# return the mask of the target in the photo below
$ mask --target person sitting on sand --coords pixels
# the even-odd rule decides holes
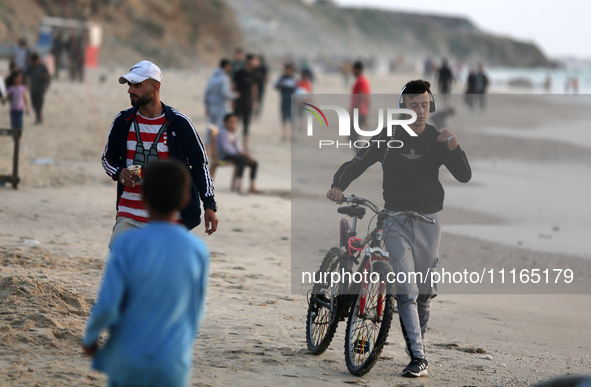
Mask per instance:
[[[204,314],[209,265],[209,254],[205,243],[176,222],[176,213],[190,203],[191,177],[187,166],[178,161],[161,161],[148,165],[144,172],[143,199],[151,220],[147,226],[124,233],[114,242],[105,271],[97,302],[92,310],[82,343],[85,354],[93,357],[92,365],[94,369],[105,372],[109,378],[109,386],[147,386],[177,387],[189,385],[192,357],[192,346]],[[103,347],[99,348],[99,334],[109,328],[110,334]]]
[[[216,138],[218,154],[220,159],[234,163],[236,166],[235,178],[231,190],[237,192],[241,192],[242,179],[245,167],[250,167],[250,186],[249,193],[262,193],[256,189],[256,178],[258,162],[244,151],[237,136],[236,131],[238,124],[238,119],[237,115],[233,113],[229,113],[224,116],[224,124]]]

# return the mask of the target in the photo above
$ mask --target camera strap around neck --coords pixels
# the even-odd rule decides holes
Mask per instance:
[[[156,138],[150,147],[156,149],[162,135],[163,134],[167,127],[167,122],[165,121],[159,130]],[[136,133],[136,142],[140,144],[143,149],[143,142],[141,139],[140,134],[139,125],[137,121],[137,117],[135,117],[133,121],[135,133]]]

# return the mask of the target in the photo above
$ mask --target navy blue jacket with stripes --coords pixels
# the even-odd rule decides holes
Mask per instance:
[[[213,182],[208,169],[208,161],[205,149],[201,140],[190,119],[178,111],[162,103],[168,127],[166,131],[170,158],[179,160],[186,163],[190,170],[193,181],[190,204],[181,213],[182,222],[190,230],[200,224],[200,199],[206,204],[214,204],[214,189]],[[127,146],[128,133],[138,110],[133,107],[118,114],[113,121],[102,158],[102,165],[108,175],[117,182],[117,207],[124,189],[119,179],[122,169],[126,168]]]

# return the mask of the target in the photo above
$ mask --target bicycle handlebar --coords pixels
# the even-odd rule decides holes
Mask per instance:
[[[362,205],[371,209],[374,213],[378,214],[384,212],[390,212],[387,210],[383,210],[378,207],[370,201],[364,198],[353,195],[343,197],[343,202],[359,205]],[[432,224],[436,224],[435,220],[425,216],[419,212],[411,211],[399,211],[395,212],[391,212],[386,216],[394,217],[402,215],[406,215],[414,219],[427,223]]]
[[[365,206],[369,208],[375,213],[378,213],[382,210],[370,201],[364,198],[355,196],[356,195],[349,195],[351,196],[346,196],[342,198],[343,202]]]

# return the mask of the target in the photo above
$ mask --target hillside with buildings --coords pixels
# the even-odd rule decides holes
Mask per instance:
[[[534,44],[485,33],[466,18],[397,12],[374,9],[342,8],[330,3],[319,4],[292,0],[80,0],[74,1],[30,0],[0,0],[0,44],[14,44],[18,38],[25,37],[34,45],[36,41],[40,22],[46,15],[98,22],[103,26],[101,62],[111,63],[148,56],[166,66],[190,67],[200,64],[214,64],[221,55],[230,56],[235,46],[244,46],[247,51],[262,53],[272,60],[288,57],[318,60],[333,60],[363,58],[389,63],[393,61],[414,62],[430,57],[437,59],[443,57],[466,63],[484,62],[489,65],[518,66],[548,66],[552,64]]]

